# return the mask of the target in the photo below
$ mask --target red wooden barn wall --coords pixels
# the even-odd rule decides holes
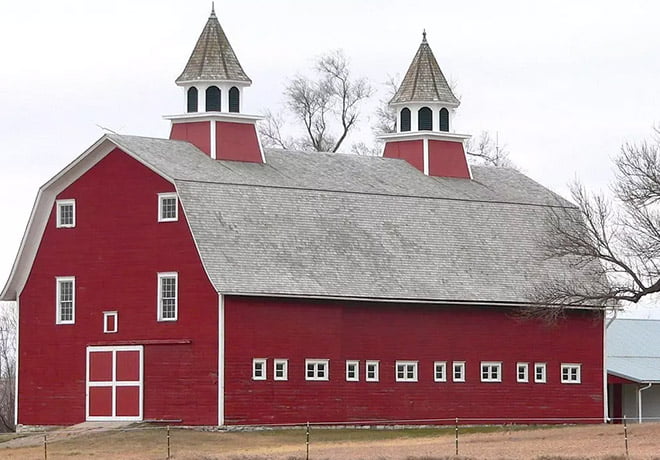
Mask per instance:
[[[178,222],[157,223],[157,194],[174,190],[173,185],[122,152],[116,149],[60,194],[57,199],[76,198],[76,228],[55,228],[55,211],[52,212],[31,273],[20,298],[19,424],[77,424],[85,419],[85,371],[87,346],[120,344],[130,341],[189,339],[191,344],[144,345],[144,419],[182,419],[184,423],[217,424],[217,345],[218,299],[204,272],[181,208]],[[157,322],[157,272],[176,271],[179,275],[179,315],[177,322]],[[55,276],[76,276],[76,308],[74,325],[55,325]],[[103,334],[103,311],[118,310],[118,334]]]
[[[570,313],[556,326],[515,318],[510,311],[492,308],[455,307],[343,302],[323,302],[231,297],[225,300],[226,336],[226,396],[225,415],[227,424],[246,424],[362,421],[367,420],[410,420],[440,418],[505,418],[530,419],[540,417],[603,417],[603,322],[592,314]],[[466,383],[433,382],[433,361],[447,361],[447,371],[450,375],[453,360],[467,362]],[[304,362],[306,358],[330,359],[330,381],[304,381]],[[418,383],[395,382],[394,365],[396,360],[419,360]],[[481,383],[480,378],[480,361],[503,361],[502,383]],[[560,363],[582,363],[582,384],[560,384]],[[252,381],[252,358],[268,358],[267,381]],[[288,381],[273,381],[273,361],[276,357],[289,359]],[[380,360],[380,382],[365,382],[365,360]],[[347,382],[345,378],[345,360],[360,360],[360,382]],[[533,362],[547,362],[547,384],[533,383]],[[520,362],[530,362],[530,383],[516,383],[516,364]]]

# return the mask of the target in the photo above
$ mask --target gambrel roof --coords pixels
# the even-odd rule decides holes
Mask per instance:
[[[545,258],[542,243],[549,209],[573,209],[571,204],[513,169],[473,166],[473,180],[426,176],[403,160],[352,155],[266,150],[266,164],[213,160],[188,142],[106,134],[88,153],[117,147],[174,183],[208,277],[218,292],[227,294],[291,296],[496,304],[529,304],[530,285],[568,277],[588,284],[600,279],[598,267],[578,269],[563,261]],[[19,287],[14,271],[2,295],[7,300]]]

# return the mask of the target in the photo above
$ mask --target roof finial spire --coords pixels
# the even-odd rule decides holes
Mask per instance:
[[[211,15],[212,17],[216,15],[215,14],[214,1],[212,1],[212,8]]]
[[[426,31],[427,30],[423,29],[423,38],[422,43],[426,43],[427,42],[426,37]]]

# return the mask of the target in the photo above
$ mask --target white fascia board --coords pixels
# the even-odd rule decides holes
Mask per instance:
[[[174,124],[197,121],[219,121],[239,123],[250,124],[256,124],[256,121],[265,119],[263,116],[255,115],[250,115],[231,112],[232,113],[218,112],[195,112],[193,113],[189,113],[173,115],[167,115],[163,116],[164,119],[169,120]]]
[[[411,131],[409,132],[384,134],[376,137],[380,140],[398,142],[398,141],[421,140],[426,139],[433,140],[437,140],[455,142],[462,142],[472,137],[471,135],[465,134],[460,134],[448,132],[426,131]]]
[[[0,295],[0,300],[13,301],[20,295],[32,267],[39,246],[42,239],[53,204],[57,195],[94,166],[114,149],[118,148],[131,157],[173,184],[174,180],[138,157],[116,140],[106,134],[87,149],[51,179],[39,188],[33,207],[8,279]]]
[[[230,85],[234,86],[249,87],[253,83],[241,80],[183,80],[175,82],[178,86],[204,86],[219,85],[228,86]]]
[[[460,101],[457,103],[453,103],[438,101],[411,100],[404,102],[390,102],[388,105],[394,109],[409,107],[412,105],[417,106],[428,106],[432,105],[434,106],[455,109],[460,106]]]

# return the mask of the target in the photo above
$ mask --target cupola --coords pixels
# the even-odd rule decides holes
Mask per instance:
[[[172,123],[170,138],[189,141],[214,159],[259,162],[265,162],[256,131],[256,121],[262,117],[242,114],[244,89],[250,86],[252,82],[243,69],[212,8],[211,13],[205,26],[182,73],[174,82],[183,89],[184,103],[184,113],[180,115],[166,116]]]
[[[424,31],[422,41],[403,80],[389,105],[397,113],[396,132],[381,136],[386,142],[383,156],[404,159],[427,175],[437,176],[467,178],[471,177],[464,149],[463,142],[471,136],[454,133],[452,129],[452,119],[460,102],[455,96],[441,70],[428,43]]]

